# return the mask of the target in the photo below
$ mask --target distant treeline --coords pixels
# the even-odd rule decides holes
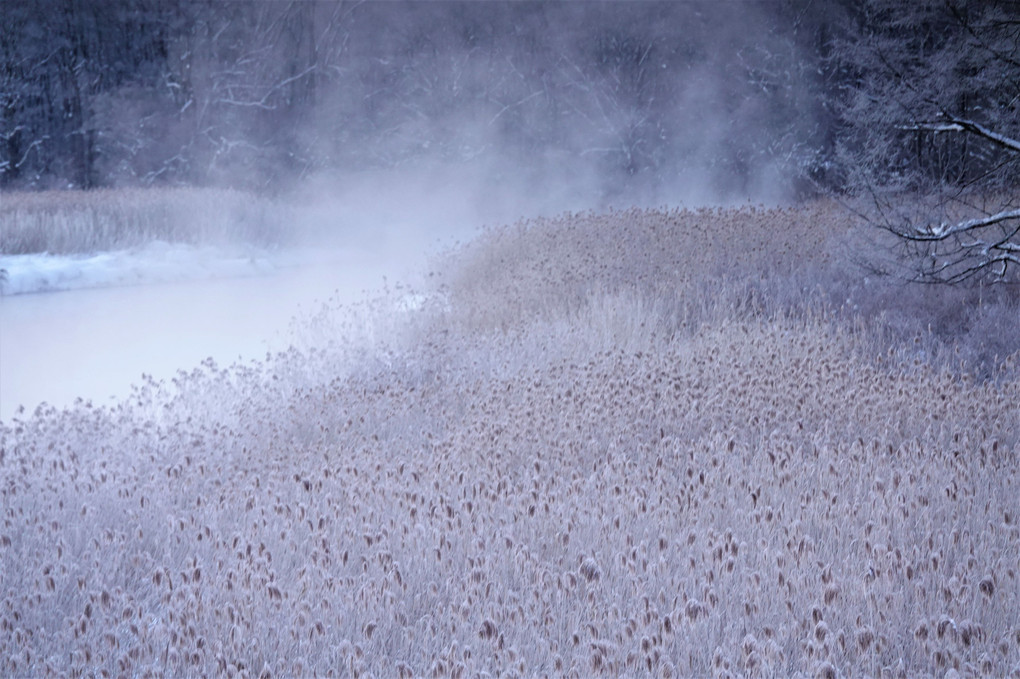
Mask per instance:
[[[577,163],[608,182],[666,183],[694,174],[722,190],[739,192],[764,181],[825,185],[840,181],[835,150],[844,126],[833,102],[860,74],[829,57],[842,25],[868,20],[847,0],[753,2],[380,2],[155,0],[0,0],[0,187],[31,188],[169,184],[272,186],[324,170],[391,167],[423,157],[452,161],[492,157],[520,164]]]

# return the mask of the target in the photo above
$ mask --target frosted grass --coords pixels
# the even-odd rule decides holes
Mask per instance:
[[[243,243],[266,246],[287,242],[288,208],[281,203],[259,196],[235,190],[190,188],[128,189],[105,189],[84,191],[2,192],[0,199],[0,255],[17,255],[45,253],[54,255],[85,254],[144,246],[156,241],[197,245]]]
[[[168,382],[149,381],[115,408],[43,409],[0,430],[0,570],[0,666],[8,675],[77,674],[272,676],[874,676],[1020,675],[1020,527],[1017,508],[1020,383],[1006,367],[992,380],[919,356],[916,345],[832,300],[847,295],[830,257],[848,227],[830,207],[810,206],[797,210],[651,211],[574,215],[490,231],[440,261],[429,288],[393,290],[353,308],[337,303],[304,320],[306,346],[232,369],[207,363]],[[939,339],[923,336],[929,359]]]

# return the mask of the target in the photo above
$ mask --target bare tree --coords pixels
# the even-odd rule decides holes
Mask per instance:
[[[1020,272],[1020,117],[1020,7],[1014,2],[973,3],[960,0],[926,0],[904,4],[895,0],[866,0],[855,13],[833,52],[842,87],[838,110],[846,126],[837,150],[837,164],[844,171],[843,183],[869,220],[891,235],[909,277],[923,282],[1014,281]]]

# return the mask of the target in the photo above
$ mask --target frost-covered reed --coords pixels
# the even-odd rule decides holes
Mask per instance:
[[[285,240],[291,220],[283,204],[252,194],[234,190],[189,188],[182,187],[151,189],[109,189],[86,191],[3,192],[0,196],[0,254],[11,255],[36,253],[75,254],[127,248],[147,244],[154,240],[194,244],[249,243],[269,245]]]
[[[391,299],[346,316],[336,309],[309,322],[308,336],[335,336],[338,341],[228,370],[208,363],[168,384],[146,383],[116,409],[42,410],[0,431],[0,673],[8,675],[472,677],[476,676],[871,677],[1020,676],[1020,467],[1020,384],[1006,366],[992,379],[976,379],[961,363],[930,362],[939,338],[923,336],[920,346],[837,302],[832,254],[845,237],[838,213],[816,205],[798,210],[642,211],[570,216],[495,230],[449,255],[417,310],[396,313]]]

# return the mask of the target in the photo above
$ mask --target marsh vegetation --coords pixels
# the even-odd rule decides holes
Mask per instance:
[[[637,210],[575,214],[495,228],[443,255],[420,287],[392,289],[358,307],[331,305],[303,321],[304,345],[245,366],[203,365],[168,382],[148,381],[115,408],[40,409],[0,427],[0,672],[12,676],[821,676],[1003,676],[1020,674],[1018,380],[1008,356],[1015,351],[1016,306],[1007,293],[866,282],[840,254],[860,237],[842,212],[822,203],[786,209]]]

